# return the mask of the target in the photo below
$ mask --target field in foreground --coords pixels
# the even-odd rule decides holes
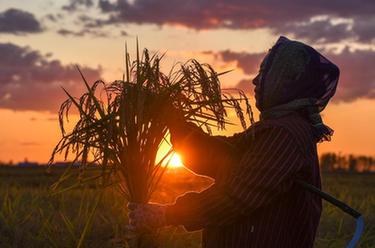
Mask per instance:
[[[52,174],[46,174],[43,168],[14,168],[0,167],[0,247],[5,248],[25,247],[29,248],[38,247],[75,247],[79,244],[83,247],[126,247],[123,241],[124,226],[127,222],[126,203],[121,195],[114,189],[107,189],[97,207],[97,211],[93,212],[99,193],[93,186],[86,186],[55,195],[50,195],[49,187],[61,174],[61,169],[53,170]],[[329,192],[358,210],[365,216],[366,228],[362,238],[360,247],[375,247],[375,175],[343,174],[325,174],[322,179],[325,191]],[[324,210],[319,229],[315,247],[345,247],[354,231],[355,223],[353,219],[330,205],[324,203]],[[194,176],[185,171],[173,169],[168,172],[159,190],[155,195],[154,200],[162,203],[173,202],[176,196],[184,192],[194,190],[200,190],[212,183],[209,179]],[[160,238],[163,247],[200,248],[200,232],[189,233],[180,228],[168,228],[161,231]],[[94,214],[93,223],[88,222],[91,214]]]

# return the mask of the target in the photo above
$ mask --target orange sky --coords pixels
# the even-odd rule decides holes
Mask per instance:
[[[0,155],[1,161],[23,161],[26,157],[30,161],[47,162],[54,145],[58,140],[60,136],[58,122],[55,114],[51,114],[29,111],[26,112],[22,111],[17,112],[10,110],[0,110],[2,122],[0,132]],[[326,152],[330,151],[346,153],[363,154],[375,155],[374,147],[375,133],[373,126],[375,122],[375,105],[374,101],[362,100],[347,104],[330,104],[323,113],[325,122],[336,131],[331,142],[325,142],[318,145],[319,152]],[[223,133],[229,135],[241,131],[240,126],[230,127]]]
[[[235,87],[240,80],[253,78],[254,73],[246,70],[241,54],[245,56],[267,51],[281,33],[273,31],[271,26],[261,26],[233,28],[187,27],[200,24],[182,22],[173,24],[133,23],[108,25],[96,30],[107,34],[103,37],[99,33],[84,35],[62,35],[57,32],[63,28],[75,30],[80,25],[75,18],[85,11],[76,9],[77,13],[69,14],[61,10],[62,6],[70,1],[61,1],[59,4],[38,0],[31,4],[18,0],[0,4],[0,13],[12,8],[29,12],[40,22],[42,31],[20,33],[0,31],[0,44],[10,43],[23,49],[26,45],[30,51],[38,51],[42,57],[49,61],[54,59],[59,61],[62,68],[70,64],[79,64],[95,69],[100,65],[102,78],[109,81],[121,78],[123,62],[123,42],[128,41],[130,51],[134,56],[135,44],[135,36],[139,37],[142,46],[152,51],[168,52],[162,67],[166,72],[175,62],[196,58],[200,61],[212,64],[217,71],[236,69],[222,78],[223,87]],[[375,155],[375,110],[374,89],[375,79],[370,75],[359,79],[354,88],[350,83],[355,74],[345,70],[342,84],[337,87],[343,100],[331,103],[323,113],[325,122],[335,130],[332,142],[319,144],[319,152],[334,152]],[[30,161],[47,162],[53,147],[60,137],[57,118],[57,107],[53,112],[45,103],[46,107],[28,108],[27,101],[20,108],[16,105],[7,106],[5,101],[14,94],[6,91],[11,88],[0,88],[0,161],[22,161],[26,158]],[[345,47],[355,51],[361,49],[373,57],[375,49],[375,42],[364,42],[349,38],[338,42],[309,42],[312,38],[300,38],[320,50],[330,50],[332,54],[338,54],[337,59],[342,61],[346,68],[355,68],[363,56],[349,64],[340,55]],[[53,83],[71,89],[80,83],[78,72],[76,82],[72,73],[73,84],[68,85],[60,79]],[[30,102],[38,101],[38,94],[51,94],[35,90],[35,92],[29,92]],[[356,98],[351,95],[361,83],[368,83],[367,89],[357,93]],[[51,13],[56,16],[60,11],[64,15],[57,21],[50,21],[46,16]],[[229,127],[223,134],[229,135],[241,131],[240,127]],[[229,51],[237,57],[235,59],[222,57],[223,51]],[[63,96],[61,88],[55,86],[54,91],[58,97]],[[335,18],[332,22],[345,23],[345,19]],[[90,7],[89,12],[95,13],[94,7]],[[289,36],[298,36],[297,30]],[[1,68],[0,71],[0,85],[7,83],[1,81]],[[123,30],[127,35],[118,35]],[[0,14],[0,28],[3,20]],[[205,25],[215,25],[208,21]],[[0,63],[8,63],[0,59]],[[54,99],[50,99],[53,107]],[[317,20],[324,20],[320,16]],[[250,100],[254,98],[249,94]],[[235,17],[232,22],[236,22]]]

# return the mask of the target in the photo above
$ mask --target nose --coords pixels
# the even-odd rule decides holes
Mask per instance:
[[[257,86],[259,82],[259,73],[252,81],[253,85]]]

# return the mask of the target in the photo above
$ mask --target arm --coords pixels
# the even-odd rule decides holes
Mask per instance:
[[[230,166],[237,162],[238,158],[237,151],[235,148],[235,143],[241,136],[241,134],[236,134],[233,136],[228,137],[224,136],[211,136],[203,131],[202,129],[195,124],[180,120],[179,122],[169,126],[171,137],[171,141],[175,150],[181,155],[184,165],[195,173],[208,176],[215,178],[219,168]]]
[[[243,156],[240,164],[223,183],[216,183],[206,190],[200,193],[193,192],[188,193],[177,199],[175,204],[167,207],[166,214],[168,223],[175,225],[184,225],[187,230],[197,230],[212,225],[226,225],[232,223],[239,218],[250,214],[255,210],[270,204],[291,188],[293,177],[303,164],[303,159],[296,144],[291,136],[286,130],[276,127],[255,135],[256,139],[252,145]]]

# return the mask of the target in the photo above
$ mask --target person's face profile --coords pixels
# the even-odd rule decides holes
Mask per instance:
[[[260,94],[259,90],[260,88],[260,84],[264,75],[265,67],[267,62],[268,56],[269,58],[269,53],[267,53],[267,54],[264,58],[260,65],[258,73],[254,78],[252,81],[253,85],[255,86],[254,89],[254,94],[256,102],[256,106],[259,110],[259,98]]]

